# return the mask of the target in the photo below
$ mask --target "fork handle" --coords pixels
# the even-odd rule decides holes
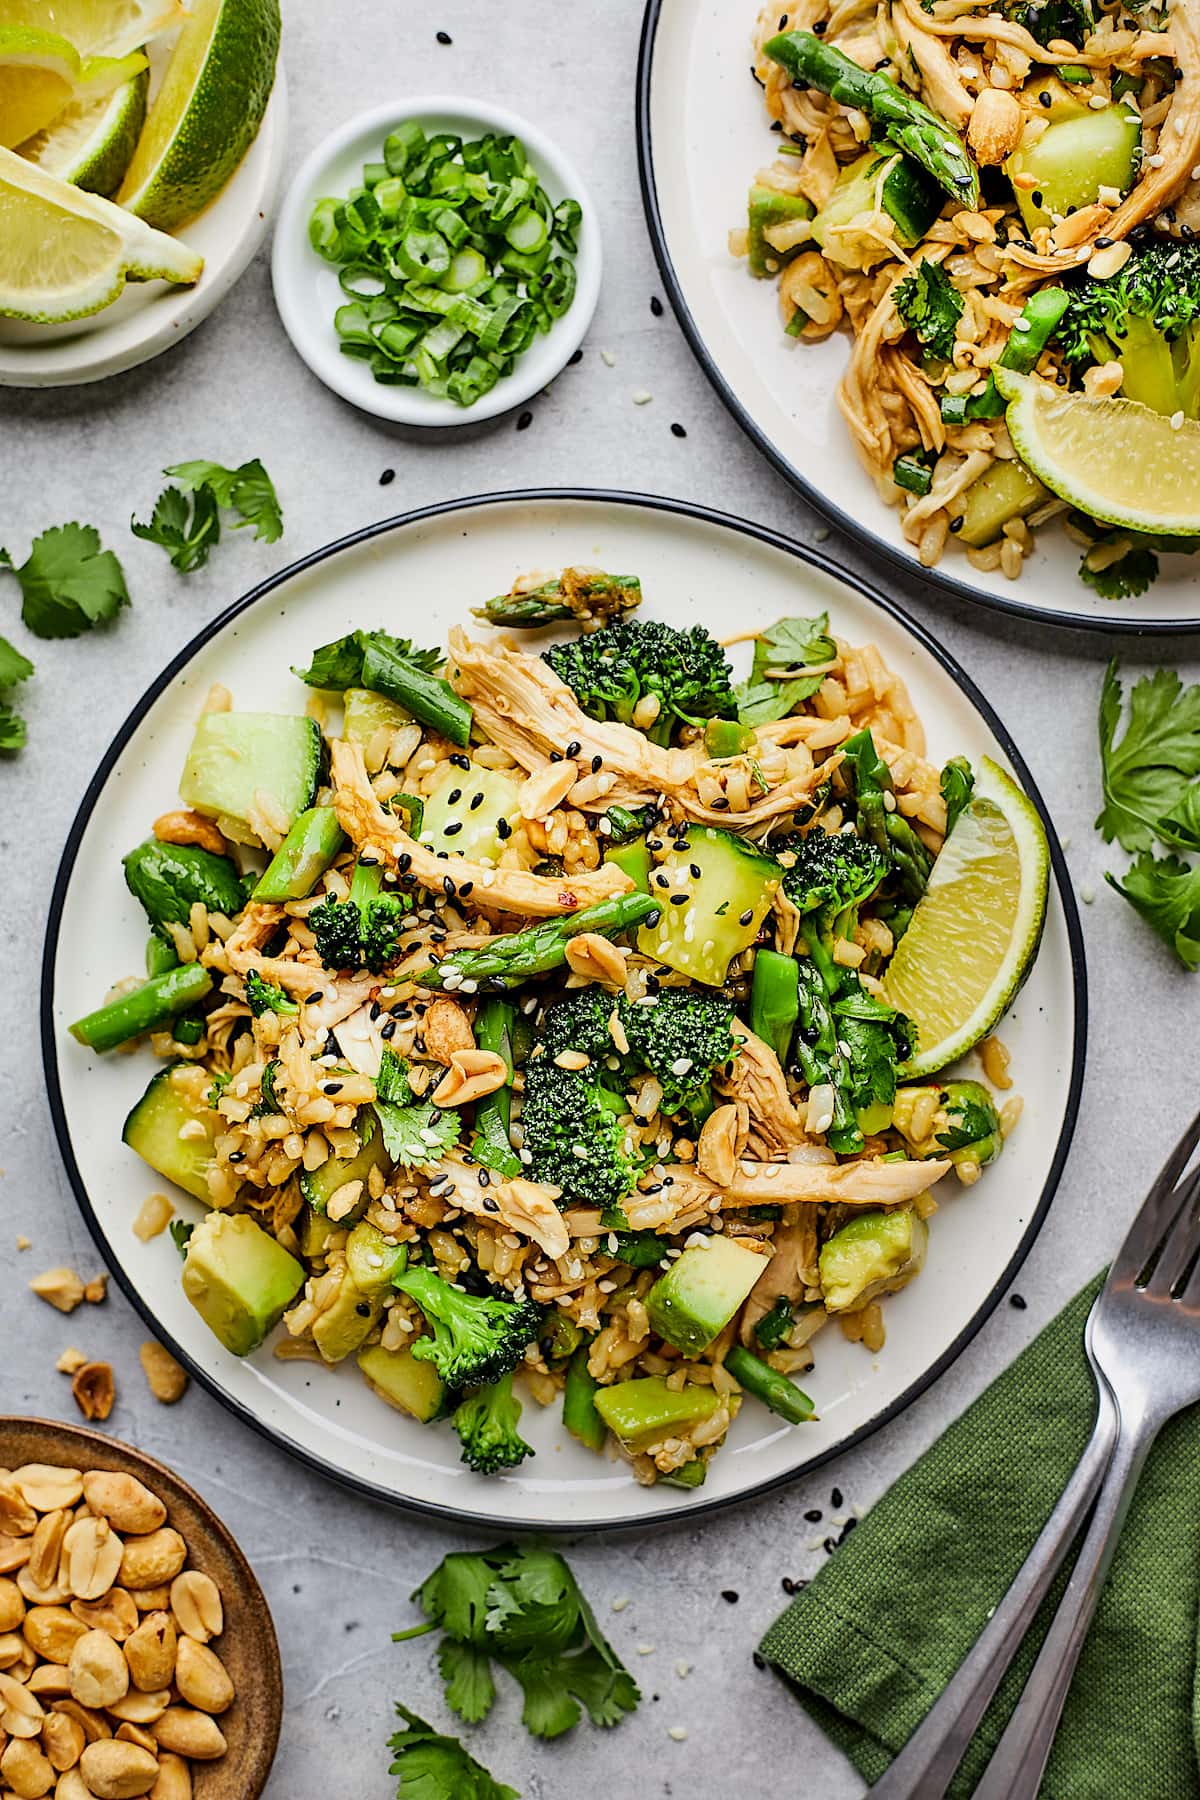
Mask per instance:
[[[974,1794],[974,1800],[1036,1800],[1071,1682],[1113,1555],[1136,1484],[1162,1420],[1143,1417],[1121,1420],[1118,1440],[1090,1522],[1064,1594],[1021,1697]]]
[[[1118,1434],[1118,1416],[1106,1385],[1100,1382],[1094,1431],[1072,1476],[1031,1551],[980,1636],[933,1707],[879,1781],[870,1790],[871,1800],[942,1800],[968,1746],[1096,1496],[1111,1461]]]

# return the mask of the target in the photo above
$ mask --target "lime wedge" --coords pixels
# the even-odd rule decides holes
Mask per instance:
[[[216,197],[239,165],[256,136],[272,90],[280,36],[279,0],[196,0],[175,47],[134,158],[117,197],[122,205],[151,224],[167,231],[193,217]]]
[[[40,323],[65,321],[97,312],[117,298],[127,281],[159,279],[185,284],[198,280],[204,260],[179,242],[148,227],[108,201],[49,176],[13,152],[0,147],[0,314]]]
[[[53,33],[24,26],[0,25],[0,146],[11,148],[46,128],[73,101],[100,98],[126,82],[147,66],[145,57],[137,52],[121,58],[99,57],[83,59],[70,41]]]
[[[1190,536],[1200,532],[1200,423],[1175,414],[1175,422],[1141,403],[1121,397],[1099,398],[1060,389],[1036,377],[1021,375],[997,365],[992,373],[1006,402],[1008,431],[1021,460],[1053,493],[1098,521],[1147,533]]]
[[[186,15],[179,0],[0,0],[0,26],[24,26],[54,33],[68,40],[82,57],[100,56],[121,57],[135,50],[162,31],[181,23]]]
[[[73,103],[44,131],[18,146],[18,153],[48,174],[98,194],[111,195],[119,184],[131,160],[145,120],[150,74],[146,69],[102,100]]]
[[[973,795],[936,859],[928,885],[882,979],[887,1000],[911,1018],[917,1029],[917,1053],[903,1071],[908,1078],[933,1073],[960,1057],[989,1032],[1014,999],[1036,954],[1046,914],[1050,853],[1041,819],[1031,801],[1004,771],[985,756],[977,769]]]

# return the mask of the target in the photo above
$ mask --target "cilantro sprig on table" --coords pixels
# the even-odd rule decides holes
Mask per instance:
[[[1099,724],[1104,804],[1095,824],[1107,842],[1115,841],[1136,857],[1122,881],[1109,872],[1107,882],[1127,899],[1190,971],[1200,968],[1200,865],[1190,864],[1175,852],[1200,852],[1200,684],[1185,687],[1175,670],[1161,669],[1136,681],[1129,694],[1128,714],[1115,660],[1106,671],[1101,695]],[[1156,843],[1169,853],[1160,857],[1154,852]]]
[[[595,1618],[564,1559],[551,1550],[502,1545],[483,1553],[465,1552],[448,1554],[414,1596],[429,1622],[393,1636],[400,1642],[440,1627],[444,1633],[437,1656],[449,1706],[468,1723],[477,1723],[488,1715],[497,1696],[492,1664],[497,1664],[518,1682],[524,1694],[523,1722],[532,1735],[548,1739],[562,1735],[578,1722],[584,1708],[595,1726],[611,1727],[636,1708],[641,1696],[636,1684],[600,1631]]]
[[[389,1748],[396,1754],[389,1773],[399,1777],[397,1800],[521,1800],[518,1791],[495,1780],[488,1771],[472,1757],[458,1739],[438,1733],[403,1705],[397,1704],[396,1711],[405,1722],[405,1728],[389,1739]]]
[[[45,639],[72,638],[112,620],[129,599],[122,567],[114,552],[102,549],[99,534],[93,526],[70,523],[46,530],[34,540],[27,560],[18,566],[6,549],[0,549],[0,568],[11,570],[20,587],[22,599],[21,618],[32,634]]]
[[[283,513],[273,484],[260,459],[253,459],[232,470],[209,460],[194,460],[166,467],[162,472],[180,484],[167,487],[157,498],[150,521],[143,523],[131,518],[131,530],[138,538],[158,544],[168,551],[172,565],[181,573],[190,573],[206,565],[210,551],[220,541],[222,510],[237,514],[234,529],[253,526],[255,538],[270,543],[277,541],[283,533]]]
[[[0,636],[0,753],[13,754],[22,748],[26,739],[26,727],[24,719],[15,711],[10,703],[9,690],[26,680],[33,674],[34,665],[6,639]]]

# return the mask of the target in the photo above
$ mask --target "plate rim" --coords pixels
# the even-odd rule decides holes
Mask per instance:
[[[27,369],[14,362],[0,366],[0,389],[36,393],[91,386],[137,369],[165,354],[187,338],[219,308],[246,273],[272,230],[286,171],[289,136],[289,98],[285,71],[280,59],[267,106],[255,142],[264,137],[265,163],[259,200],[252,207],[228,263],[210,286],[178,290],[179,314],[161,318],[146,314],[153,328],[119,352],[105,349],[106,333],[100,329],[87,340],[97,347],[89,360],[74,368],[56,366],[44,353],[37,365]],[[209,205],[220,206],[224,190]]]
[[[669,249],[656,185],[650,112],[651,90],[657,30],[665,9],[665,0],[646,0],[638,48],[635,93],[635,122],[639,182],[647,228],[655,258],[677,321],[700,368],[731,417],[771,466],[813,507],[854,542],[912,578],[922,581],[970,605],[982,605],[1007,616],[1073,630],[1137,637],[1195,635],[1200,632],[1200,614],[1190,619],[1138,619],[1062,611],[1003,597],[935,567],[926,568],[809,481],[757,421],[726,379],[688,304]]]
[[[210,1395],[263,1439],[339,1487],[381,1504],[471,1529],[513,1531],[505,1512],[468,1512],[454,1504],[399,1495],[312,1452],[266,1422],[178,1344],[136,1288],[119,1257],[112,1252],[75,1158],[60,1078],[54,1017],[55,969],[63,911],[83,835],[115,765],[157,699],[193,659],[226,626],[281,587],[344,552],[447,515],[517,504],[576,503],[637,508],[728,530],[782,552],[852,589],[913,637],[973,705],[1000,744],[1047,829],[1052,873],[1063,911],[1071,968],[1073,1036],[1066,1108],[1046,1179],[1021,1239],[974,1314],[947,1347],[900,1394],[842,1440],[797,1467],[759,1481],[733,1495],[694,1500],[634,1519],[590,1520],[544,1517],[519,1527],[523,1531],[586,1535],[666,1526],[716,1514],[763,1497],[807,1475],[865,1440],[908,1408],[936,1383],[988,1321],[1036,1240],[1058,1188],[1078,1119],[1087,1052],[1088,982],[1081,921],[1061,845],[1041,792],[1004,722],[957,659],[865,575],[840,568],[834,558],[768,527],[695,502],[643,492],[601,487],[553,486],[496,491],[434,502],[353,531],[310,552],[260,582],[220,612],[189,639],[140,695],[114,736],[83,793],[64,844],[50,899],[39,982],[40,1035],[44,1075],[53,1131],[74,1197],[93,1239],[134,1311]]]

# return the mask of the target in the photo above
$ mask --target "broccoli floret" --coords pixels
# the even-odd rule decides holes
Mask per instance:
[[[733,719],[737,716],[731,669],[723,649],[701,625],[681,629],[656,621],[622,618],[586,636],[543,652],[544,660],[571,689],[583,710],[591,717],[632,725],[640,701],[655,700],[659,709],[651,721],[641,725],[653,742],[666,746],[680,723],[702,723],[713,717]]]
[[[712,1110],[711,1081],[713,1074],[731,1063],[739,1047],[732,1030],[734,1006],[723,994],[679,989],[662,989],[654,1005],[619,1003],[620,1015],[633,1062],[652,1072],[664,1090],[659,1110],[668,1117],[686,1112],[697,1125]]]
[[[330,970],[356,970],[364,968],[373,973],[382,973],[398,956],[399,944],[410,903],[407,898],[381,892],[383,872],[379,865],[359,862],[355,868],[347,901],[326,900],[312,910],[307,921],[313,931],[320,960]]]
[[[428,1266],[415,1265],[396,1278],[394,1285],[415,1300],[431,1329],[433,1336],[417,1338],[412,1345],[413,1357],[433,1363],[446,1386],[455,1390],[498,1382],[521,1361],[526,1346],[536,1337],[541,1317],[540,1309],[530,1300],[515,1302],[489,1295],[478,1296],[459,1291]]]
[[[493,1383],[480,1389],[463,1400],[453,1414],[452,1423],[462,1443],[462,1460],[477,1473],[490,1474],[518,1466],[534,1450],[519,1436],[518,1427],[523,1407],[512,1391],[512,1371]]]
[[[583,989],[547,1010],[533,1052],[527,1060],[521,1124],[529,1176],[561,1188],[565,1199],[603,1207],[616,1205],[634,1186],[637,1170],[625,1147],[626,1134],[618,1119],[626,1109],[622,1097],[604,1085],[604,1060],[616,1051],[607,1027],[614,1001],[597,989]],[[589,1065],[581,1070],[561,1068],[555,1059],[569,1050],[588,1056]]]
[[[848,830],[833,834],[816,827],[803,836],[792,836],[779,845],[780,860],[786,865],[783,881],[784,894],[806,918],[806,942],[830,995],[839,989],[843,972],[832,959],[835,940],[852,935],[859,907],[877,891],[888,872],[888,859],[875,843]]]
[[[257,1018],[270,1010],[285,1017],[298,1014],[298,1005],[287,997],[282,989],[265,981],[257,970],[250,970],[244,980],[245,999],[253,1016]]]
[[[1067,362],[1079,367],[1116,360],[1123,370],[1121,394],[1168,416],[1180,412],[1188,419],[1200,418],[1200,243],[1152,243],[1130,258],[1115,275],[1105,279],[1088,277],[1071,289],[1071,299],[1055,333]]]

